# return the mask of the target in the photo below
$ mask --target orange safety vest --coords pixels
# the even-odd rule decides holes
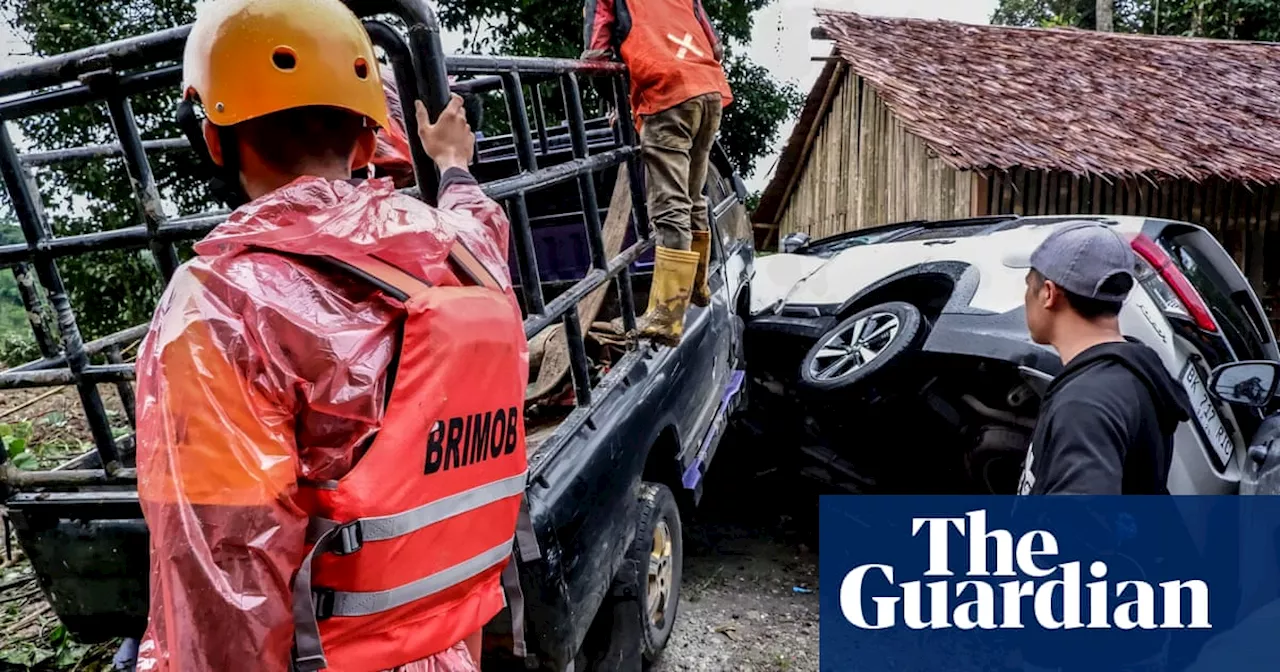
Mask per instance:
[[[629,69],[631,102],[637,117],[669,109],[699,95],[719,92],[726,107],[733,99],[721,64],[715,60],[712,45],[696,14],[693,0],[645,0],[630,2],[619,0],[615,8],[624,35],[619,52]]]
[[[343,672],[386,670],[431,657],[479,630],[505,606],[501,575],[510,561],[527,466],[522,408],[527,374],[527,345],[519,315],[490,273],[458,242],[448,258],[459,286],[434,286],[376,258],[343,261],[355,273],[377,282],[405,308],[402,345],[381,430],[351,471],[337,481],[307,486],[299,497],[311,517],[309,551],[294,580],[295,668],[304,672],[329,667]]]

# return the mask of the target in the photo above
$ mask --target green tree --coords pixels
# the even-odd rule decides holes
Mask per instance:
[[[1001,0],[992,17],[992,23],[998,24],[1031,27],[1071,27],[1094,29],[1096,24],[1096,0]],[[1152,32],[1152,3],[1139,0],[1115,0],[1113,12],[1113,32]]]
[[[1190,36],[1226,39],[1271,41],[1280,40],[1280,2],[1272,0],[1147,0],[1116,0],[1114,31],[1119,32]],[[1092,29],[1095,23],[1094,0],[1001,0],[992,17],[992,23],[1021,26],[1067,26]]]

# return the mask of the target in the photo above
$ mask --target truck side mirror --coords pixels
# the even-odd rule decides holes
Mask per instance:
[[[734,174],[732,178],[734,191],[739,201],[743,203],[747,201],[749,195],[745,183],[738,174]]]
[[[783,253],[791,253],[808,243],[810,239],[809,234],[802,232],[794,232],[784,236],[780,244],[780,251]]]
[[[1280,362],[1259,360],[1235,362],[1224,364],[1217,367],[1211,373],[1208,386],[1212,395],[1220,401],[1256,407],[1265,407],[1270,403],[1280,382]]]

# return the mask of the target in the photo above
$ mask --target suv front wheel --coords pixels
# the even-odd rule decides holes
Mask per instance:
[[[820,338],[806,355],[801,365],[801,380],[810,388],[826,391],[844,389],[866,380],[880,371],[895,364],[916,348],[923,339],[925,322],[919,310],[911,304],[903,302],[889,302],[865,309],[844,320]]]

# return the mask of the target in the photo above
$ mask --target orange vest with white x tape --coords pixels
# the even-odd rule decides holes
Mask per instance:
[[[630,71],[631,101],[635,113],[640,116],[656,113],[703,94],[720,93],[723,105],[727,105],[733,100],[722,66],[714,57],[714,47],[708,33],[710,29],[699,0],[617,0],[615,10],[621,38],[620,55]]]
[[[383,424],[374,441],[355,467],[339,480],[309,487],[301,496],[311,518],[311,549],[294,580],[295,669],[304,671],[328,668],[342,671],[391,669],[443,651],[481,628],[505,606],[501,573],[510,561],[527,466],[522,412],[528,351],[522,324],[510,301],[487,270],[459,242],[448,259],[458,286],[434,286],[374,257],[342,262],[350,271],[380,285],[389,296],[403,304],[405,314],[399,360]]]

